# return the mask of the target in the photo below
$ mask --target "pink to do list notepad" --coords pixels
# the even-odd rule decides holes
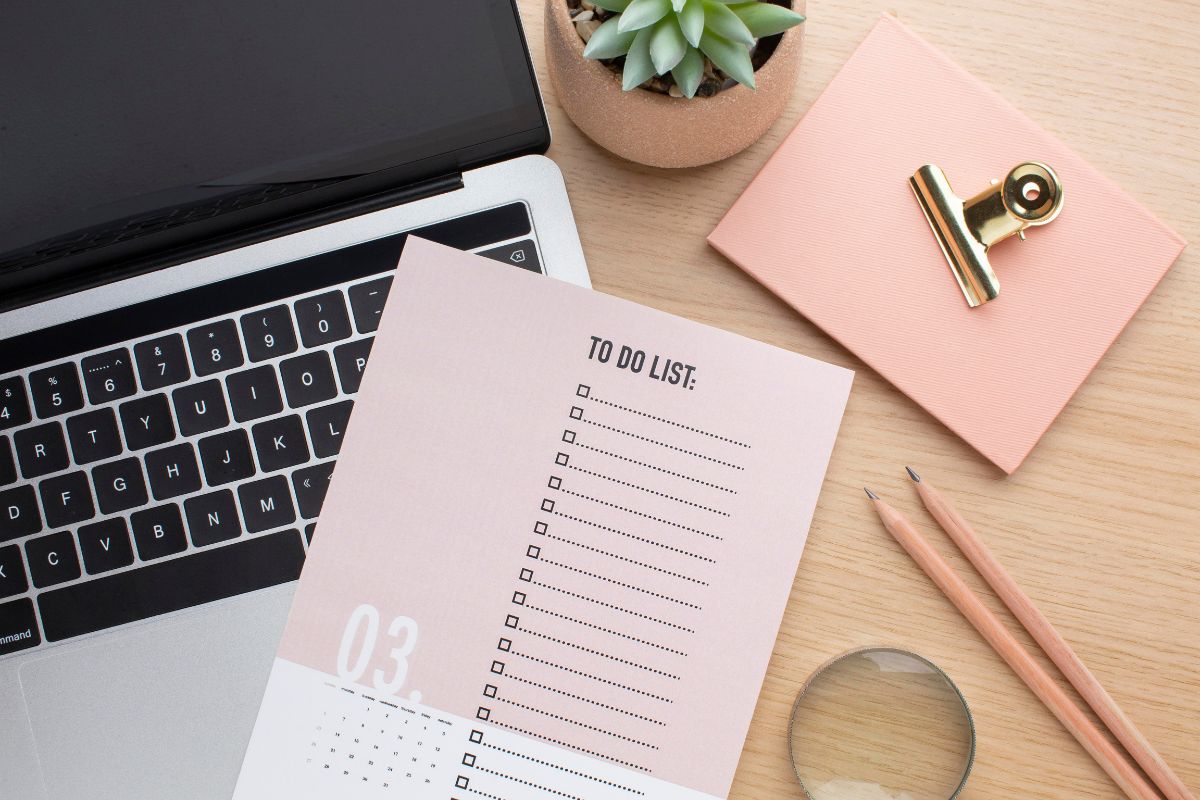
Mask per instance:
[[[235,800],[315,800],[319,798],[691,800],[726,797],[767,666],[849,391],[852,373],[790,352],[413,238],[405,248],[239,779]]]
[[[1074,152],[890,16],[884,16],[708,238],[711,245],[852,351],[1007,473],[1014,472],[1181,252],[1184,241]],[[999,298],[979,308],[968,309],[907,182],[921,164],[941,165],[959,197],[971,197],[1018,164],[1032,159],[1050,164],[1064,184],[1064,211],[1052,224],[1028,231],[1028,242],[1006,241],[989,255],[1002,286]]]

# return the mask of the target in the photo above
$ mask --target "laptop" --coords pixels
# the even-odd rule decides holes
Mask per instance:
[[[418,236],[490,257],[500,269],[526,269],[585,286],[590,284],[561,174],[548,158],[549,130],[513,0],[313,2],[137,0],[127,3],[7,4],[0,18],[0,798],[212,799],[230,796],[309,541],[320,534],[319,513],[405,237]]]

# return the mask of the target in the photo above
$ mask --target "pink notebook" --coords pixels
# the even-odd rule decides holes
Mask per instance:
[[[885,15],[709,237],[710,244],[856,354],[1007,473],[1014,472],[1181,252],[1185,241],[1065,145],[890,16]],[[925,162],[942,166],[959,196],[971,196],[1028,159],[1050,163],[1063,181],[1065,202],[1059,219],[1028,232],[1028,242],[1006,241],[990,254],[1003,291],[997,299],[975,310],[967,307],[906,179]]]

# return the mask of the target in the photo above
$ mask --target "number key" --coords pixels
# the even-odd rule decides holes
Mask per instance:
[[[29,405],[23,381],[18,375],[4,380],[0,380],[0,431],[9,428],[29,422],[31,418]]]
[[[46,418],[80,409],[83,405],[82,390],[76,366],[68,362],[30,373],[30,388],[35,409],[39,418]]]
[[[148,391],[157,389],[184,381],[191,377],[181,334],[171,334],[167,336],[134,345],[134,350],[139,376],[143,389]]]
[[[294,303],[302,342],[307,347],[313,347],[349,337],[352,333],[345,301],[340,291],[335,291],[300,300]]]
[[[222,320],[189,330],[187,336],[196,375],[203,376],[224,371],[241,366],[244,361],[236,326],[232,320]]]
[[[267,309],[250,313],[241,317],[241,325],[247,351],[251,361],[256,362],[276,356],[288,354],[295,351],[297,347],[296,337],[288,306],[281,305]]]
[[[92,404],[101,404],[133,394],[136,388],[129,351],[125,348],[120,348],[82,359],[81,365],[89,399]]]

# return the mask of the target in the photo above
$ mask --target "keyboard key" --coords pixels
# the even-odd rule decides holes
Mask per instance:
[[[301,339],[305,347],[314,347],[349,337],[351,333],[350,322],[343,294],[339,291],[333,291],[310,298],[300,300],[295,303],[295,312]]]
[[[137,344],[133,349],[139,376],[143,390],[150,391],[185,381],[191,377],[182,336],[176,333]]]
[[[298,408],[331,399],[336,396],[337,390],[332,369],[328,355],[323,351],[317,351],[282,361],[279,365],[289,406],[293,408]]]
[[[275,370],[272,366],[264,366],[229,375],[226,380],[228,394],[234,417],[238,422],[242,422],[276,414],[283,410],[283,402]]]
[[[140,461],[136,458],[130,457],[98,466],[92,470],[92,477],[99,506],[103,514],[113,514],[143,505],[148,501],[147,490]]]
[[[69,526],[95,517],[95,509],[86,473],[78,471],[43,480],[39,487],[47,527],[53,528]]]
[[[353,405],[353,400],[346,400],[310,410],[306,415],[314,454],[320,458],[338,455]]]
[[[38,508],[36,494],[32,485],[21,485],[0,493],[0,542],[6,541],[39,532],[43,526]]]
[[[392,284],[393,278],[389,276],[350,287],[348,292],[355,325],[359,333],[367,333],[377,331],[379,320]]]
[[[297,470],[292,475],[293,484],[301,516],[306,519],[313,519],[318,516],[328,489],[334,466],[332,461]]]
[[[520,267],[540,274],[541,269],[534,242],[530,239],[520,241],[480,252],[479,255],[498,261]]]
[[[210,486],[216,486],[250,477],[256,473],[248,437],[244,429],[233,429],[198,441],[198,446],[206,480]]]
[[[193,436],[227,426],[230,422],[219,380],[214,379],[179,388],[171,394],[176,413],[176,418],[181,435]]]
[[[241,485],[237,490],[247,531],[252,533],[259,532],[288,525],[295,521],[296,516],[286,478],[282,476],[276,476]]]
[[[69,464],[69,460],[62,425],[56,421],[22,430],[14,434],[13,441],[23,477],[29,479],[66,469]]]
[[[19,545],[10,545],[0,548],[0,598],[8,597],[25,592],[28,588],[23,561]]]
[[[69,531],[61,531],[27,541],[25,546],[26,554],[34,586],[38,588],[42,588],[78,578],[81,574],[73,537]]]
[[[6,603],[0,603],[0,656],[37,646],[41,641],[34,613],[33,601],[27,597]]]
[[[131,450],[138,450],[165,443],[175,438],[175,430],[170,407],[165,394],[157,394],[126,402],[119,407],[121,421],[127,447]]]
[[[297,343],[290,313],[287,306],[281,305],[272,308],[247,314],[241,317],[241,325],[247,351],[252,362],[256,362],[277,356],[289,354],[297,349]]]
[[[351,394],[358,392],[362,377],[373,342],[373,338],[368,338],[340,345],[333,350],[334,358],[343,392]]]
[[[131,517],[131,524],[139,558],[148,561],[181,552],[188,547],[182,519],[178,506],[173,503],[136,512]]]
[[[79,529],[78,536],[85,569],[90,576],[127,566],[133,563],[134,557],[131,543],[124,518],[116,517],[93,524],[83,526]]]
[[[304,535],[307,543],[311,545],[315,532],[316,524],[312,523],[307,525],[304,530]]]
[[[30,410],[23,380],[18,375],[0,381],[0,431],[27,423],[31,420]]]
[[[97,405],[132,395],[136,389],[133,371],[129,353],[126,348],[120,348],[82,359],[81,366],[90,404]]]
[[[264,473],[300,464],[309,460],[309,451],[300,417],[296,414],[257,424],[251,429],[260,465]]]
[[[222,320],[189,330],[186,336],[197,376],[206,376],[242,366],[244,360],[236,326],[232,320]]]
[[[77,368],[73,363],[68,362],[30,373],[30,390],[36,412],[39,418],[46,418],[78,410],[83,407],[83,395]]]
[[[43,593],[37,599],[47,641],[58,641],[296,580],[305,559],[299,532],[289,530],[271,534],[122,572]],[[21,619],[0,605],[0,627],[9,616]]]
[[[113,457],[121,453],[122,445],[114,411],[109,407],[88,412],[68,419],[66,425],[75,462],[80,465]]]
[[[196,491],[200,488],[201,483],[199,471],[193,447],[190,443],[183,443],[146,454],[145,459],[146,470],[154,498],[160,501]]]
[[[185,500],[184,509],[193,544],[199,547],[238,537],[241,531],[234,502],[233,494],[228,488]]]
[[[9,440],[0,436],[0,486],[14,482],[17,478],[16,463],[14,458]]]

